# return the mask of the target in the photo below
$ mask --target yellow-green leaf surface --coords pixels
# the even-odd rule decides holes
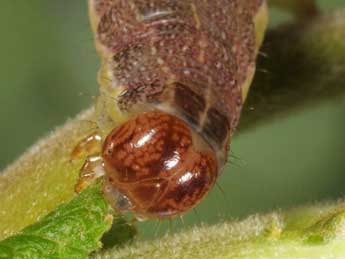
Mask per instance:
[[[74,187],[82,161],[70,163],[70,154],[73,148],[80,139],[88,133],[92,131],[92,124],[87,122],[92,116],[92,110],[85,112],[72,121],[67,122],[65,126],[58,128],[31,148],[12,165],[7,168],[0,176],[0,240],[17,232],[24,227],[33,223],[53,209],[59,204],[71,198],[74,193]]]

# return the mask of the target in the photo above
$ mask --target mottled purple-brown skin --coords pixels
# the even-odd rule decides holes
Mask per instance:
[[[182,118],[212,146],[214,154],[208,154],[202,166],[197,162],[193,173],[195,177],[202,175],[205,184],[194,187],[179,186],[178,182],[165,186],[154,187],[157,181],[182,177],[187,172],[179,169],[169,179],[162,165],[164,161],[160,159],[154,166],[163,170],[148,170],[149,180],[141,181],[138,177],[147,169],[131,169],[133,165],[125,165],[125,161],[116,157],[122,152],[127,152],[127,157],[137,152],[132,141],[134,135],[143,133],[137,132],[126,140],[121,147],[116,143],[129,133],[118,134],[119,129],[114,129],[108,136],[103,147],[102,156],[105,162],[106,176],[111,184],[133,202],[137,212],[150,217],[162,217],[180,214],[194,206],[209,190],[213,185],[217,176],[217,171],[224,161],[219,161],[219,152],[226,160],[229,140],[238,123],[243,103],[242,94],[242,87],[255,67],[256,47],[254,17],[264,0],[103,0],[90,0],[90,7],[97,18],[95,33],[98,46],[102,49],[104,61],[112,77],[125,91],[118,100],[119,109],[128,110],[138,104],[143,104],[158,108],[160,104],[167,105]],[[139,124],[133,119],[123,125],[120,129]],[[174,143],[177,149],[179,144],[164,137],[164,143]],[[135,178],[128,182],[122,179],[122,175]],[[159,134],[165,135],[174,135],[167,129]],[[191,135],[188,135],[192,150],[195,150]],[[218,155],[218,166],[213,157],[216,151]],[[160,115],[155,120],[163,119],[165,115]],[[187,129],[188,125],[181,123],[182,127]],[[160,150],[154,150],[158,157]],[[147,120],[156,125],[151,118]],[[150,116],[150,113],[138,116]],[[142,191],[135,191],[137,187]]]
[[[248,76],[248,70],[255,68],[255,35],[253,18],[263,1],[259,0],[157,0],[94,0],[93,5],[99,18],[96,34],[97,39],[109,52],[114,53],[108,61],[114,77],[127,89],[120,101],[121,109],[129,109],[134,103],[143,102],[169,102],[189,119],[202,129],[203,135],[222,148],[226,148],[230,136],[238,124],[242,103],[241,87]],[[173,94],[163,94],[173,90]]]

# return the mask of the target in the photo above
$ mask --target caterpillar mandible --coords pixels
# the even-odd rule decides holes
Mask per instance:
[[[239,120],[242,107],[254,74],[256,56],[261,43],[267,23],[267,6],[264,0],[116,0],[89,0],[89,10],[92,29],[94,33],[96,48],[103,61],[98,77],[100,87],[96,105],[96,117],[99,130],[82,141],[74,150],[72,156],[85,152],[90,155],[82,167],[76,190],[79,191],[100,175],[105,177],[103,191],[108,200],[119,210],[133,212],[140,218],[168,218],[185,213],[201,201],[213,186],[226,161],[230,142]]]

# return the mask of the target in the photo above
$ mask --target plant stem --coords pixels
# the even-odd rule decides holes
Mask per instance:
[[[333,14],[300,23],[282,26],[268,33],[258,61],[258,70],[242,113],[239,133],[259,125],[292,113],[310,106],[316,105],[323,101],[332,100],[336,97],[344,98],[345,88],[345,10],[339,10]]]
[[[244,220],[218,224],[213,226],[201,226],[173,235],[168,235],[158,240],[142,242],[137,242],[128,247],[99,252],[94,258],[101,259],[110,258],[115,259],[124,258],[129,259],[140,258],[144,259],[149,258],[178,258],[191,259],[198,258],[209,259],[213,258],[240,259],[310,259],[343,259],[345,252],[345,236],[344,232],[345,218],[345,205],[343,201],[327,204],[323,203],[302,207],[284,212],[276,212],[264,215],[254,215]]]

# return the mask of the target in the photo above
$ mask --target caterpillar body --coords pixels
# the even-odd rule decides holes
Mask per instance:
[[[102,59],[102,65],[98,77],[100,89],[96,105],[96,114],[99,131],[81,142],[73,153],[99,145],[99,154],[88,159],[81,170],[81,177],[76,189],[84,188],[88,179],[101,175],[105,175],[104,193],[117,209],[134,212],[138,217],[151,218],[164,218],[179,215],[194,207],[207,194],[214,184],[226,161],[230,142],[239,120],[242,106],[247,94],[255,69],[255,59],[262,40],[267,21],[267,6],[264,0],[105,0],[89,0],[90,19],[95,38],[96,48]]]

